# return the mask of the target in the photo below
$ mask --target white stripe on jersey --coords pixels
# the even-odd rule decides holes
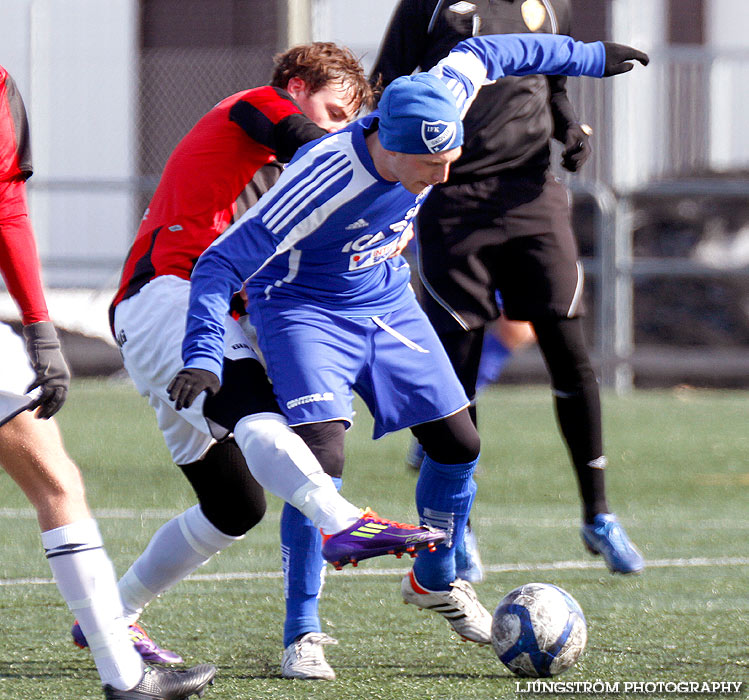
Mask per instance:
[[[339,172],[342,167],[350,171],[350,165],[345,153],[340,153],[318,164],[305,179],[301,179],[283,195],[271,203],[267,210],[262,213],[261,217],[264,224],[276,234],[282,225],[278,223],[284,215],[292,216],[314,196],[319,192],[319,187],[324,184],[331,184],[325,181]],[[294,207],[289,212],[289,204]]]
[[[290,252],[289,261],[289,272],[283,279],[277,280],[271,285],[267,285],[265,289],[265,295],[266,299],[270,298],[273,287],[280,287],[284,284],[291,282],[295,279],[300,269],[301,251],[293,248]]]
[[[458,51],[453,50],[444,58],[437,63],[429,72],[442,79],[456,96],[456,102],[462,117],[466,113],[481,86],[495,82],[487,80],[487,68],[481,60],[472,52]],[[472,89],[468,95],[466,86],[458,80],[459,91],[451,85],[450,75],[455,72],[459,73],[470,81]]]
[[[319,197],[324,187],[330,189],[342,179],[350,175],[353,169],[351,162],[344,155],[342,159],[335,159],[330,168],[321,172],[313,179],[308,181],[306,185],[294,199],[288,200],[285,208],[281,209],[273,220],[267,223],[269,230],[276,235],[281,235],[283,231],[290,223],[309,203]]]
[[[248,279],[252,278],[278,256],[293,248],[300,240],[312,234],[338,209],[359,195],[366,189],[377,182],[376,178],[368,171],[358,158],[353,145],[351,132],[340,132],[324,139],[307,152],[313,158],[323,157],[323,162],[310,173],[303,173],[309,165],[309,159],[305,157],[288,165],[275,185],[251,211],[265,223],[269,213],[273,228],[271,232],[281,236],[291,220],[313,201],[320,201],[319,205],[304,218],[297,222],[279,242],[274,252]],[[340,179],[350,174],[350,181],[339,191],[329,195],[325,192],[335,185]],[[290,259],[290,265],[296,265],[296,269],[289,271],[297,274],[301,252],[298,257]],[[288,276],[279,282],[287,281]]]
[[[463,99],[465,99],[466,92],[464,86],[456,79],[453,78],[445,82],[448,88],[456,99],[456,103],[461,104]]]

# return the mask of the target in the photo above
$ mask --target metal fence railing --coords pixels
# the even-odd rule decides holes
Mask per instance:
[[[630,389],[639,370],[673,377],[675,382],[710,383],[734,387],[749,387],[749,179],[735,180],[680,179],[650,185],[646,188],[617,198],[615,235],[612,254],[608,256],[614,281],[613,352],[607,358],[613,370],[613,386],[621,392]],[[661,242],[654,238],[656,231],[660,234]]]

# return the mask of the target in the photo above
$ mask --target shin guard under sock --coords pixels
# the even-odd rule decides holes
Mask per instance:
[[[420,552],[414,564],[414,572],[418,581],[426,588],[432,590],[448,590],[451,582],[455,580],[455,546],[462,538],[476,491],[473,473],[479,459],[463,464],[441,464],[426,455],[421,467],[416,488],[416,503],[421,523],[445,530],[449,534],[446,542],[438,546],[435,552],[424,551]]]

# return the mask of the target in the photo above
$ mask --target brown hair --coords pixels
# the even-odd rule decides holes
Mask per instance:
[[[312,95],[333,81],[350,87],[357,113],[362,107],[369,109],[374,108],[374,100],[371,87],[359,62],[350,50],[330,42],[316,42],[295,46],[274,57],[274,68],[270,84],[275,87],[286,88],[291,78],[297,77],[304,80]]]

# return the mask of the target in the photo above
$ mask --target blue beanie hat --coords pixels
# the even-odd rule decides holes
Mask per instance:
[[[399,153],[418,154],[434,153],[460,147],[463,142],[463,126],[454,96],[442,80],[429,73],[419,73],[412,76],[403,76],[396,79],[385,89],[379,103],[380,118],[379,127],[380,142],[385,149]]]

